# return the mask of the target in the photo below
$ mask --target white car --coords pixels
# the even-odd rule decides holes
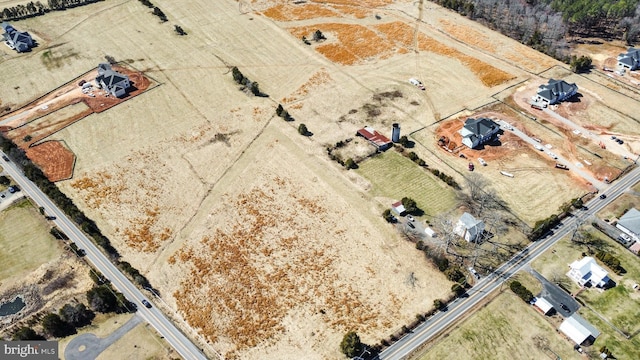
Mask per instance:
[[[541,146],[537,144],[533,146],[536,147],[534,148],[540,151],[544,151],[544,148]]]
[[[413,216],[411,215],[407,215],[407,217],[408,221],[413,222],[415,220]]]

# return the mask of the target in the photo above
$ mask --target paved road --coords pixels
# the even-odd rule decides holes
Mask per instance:
[[[640,180],[640,166],[613,184],[603,193],[607,195],[606,199],[595,198],[587,204],[589,210],[579,210],[574,216],[564,219],[553,235],[533,243],[512,258],[488,276],[483,278],[472,288],[467,292],[468,296],[464,298],[460,298],[450,303],[446,312],[439,312],[388,348],[381,352],[377,358],[381,360],[396,360],[405,359],[418,347],[440,333],[462,316],[471,311],[473,307],[481,302],[486,296],[502,286],[508,279],[539,256],[555,243],[568,234],[575,228],[577,222],[581,222],[596,213],[631,187]]]
[[[2,165],[6,173],[10,175],[26,195],[33,199],[38,205],[44,207],[47,214],[57,218],[52,222],[80,247],[86,251],[86,259],[107,278],[111,281],[112,285],[128,299],[136,304],[138,308],[138,316],[140,316],[157,330],[184,359],[207,359],[203,353],[172,323],[155,306],[149,309],[142,305],[141,300],[146,298],[116,266],[112,264],[104,254],[84,234],[50,199],[17,168],[13,162],[4,162]],[[0,150],[0,156],[5,155]]]
[[[538,296],[542,297],[551,303],[558,314],[566,318],[570,316],[581,307],[579,303],[569,294],[557,285],[549,281],[543,276],[532,268],[528,267],[527,271],[535,277],[541,282],[543,289]],[[566,306],[568,310],[562,309],[562,303]]]
[[[138,325],[143,320],[135,314],[131,319],[110,334],[105,338],[99,338],[95,335],[90,333],[79,335],[69,342],[64,351],[64,356],[66,360],[92,360],[98,357],[102,352],[127,333]]]

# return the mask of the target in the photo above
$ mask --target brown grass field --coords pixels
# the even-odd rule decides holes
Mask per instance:
[[[170,22],[162,24],[140,2],[119,0],[93,4],[16,22],[16,26],[37,35],[41,45],[28,54],[17,54],[0,47],[0,84],[0,103],[13,111],[48,93],[111,56],[138,71],[155,85],[143,94],[60,127],[43,139],[63,142],[76,157],[73,178],[57,183],[99,226],[126,260],[146,275],[181,318],[179,324],[211,357],[214,349],[229,358],[257,359],[340,358],[338,344],[346,329],[357,329],[364,342],[375,344],[413,319],[450,291],[450,283],[379,216],[383,209],[370,192],[371,184],[355,172],[347,172],[326,157],[326,146],[354,136],[356,129],[370,124],[389,136],[392,122],[401,122],[403,134],[411,134],[419,144],[414,150],[431,165],[462,181],[467,161],[443,153],[434,143],[440,119],[494,102],[493,94],[512,91],[509,87],[557,62],[426,1],[428,14],[416,29],[417,3],[408,0],[312,1],[300,5],[283,1],[159,1]],[[494,152],[489,168],[481,170],[515,214],[530,223],[554,212],[566,196],[575,197],[585,191],[565,174],[538,169],[550,164],[505,136],[503,150]],[[247,78],[258,82],[268,97],[253,97],[239,90],[230,73],[230,66],[237,66]],[[320,28],[328,40],[306,46],[300,39]],[[567,138],[553,130],[533,128],[534,133],[548,132],[549,141],[561,145]],[[274,114],[280,101],[296,120],[288,124]],[[498,168],[522,170],[514,180],[496,175]],[[116,19],[108,32],[95,23],[105,18]],[[303,122],[314,136],[300,137],[295,129]],[[503,109],[485,108],[518,121],[527,122]],[[413,76],[426,84],[423,92],[407,82]],[[531,189],[524,198],[511,190],[518,185]],[[172,25],[180,25],[189,35],[176,36]],[[419,281],[412,287],[406,280],[412,272]],[[42,119],[53,123],[63,120],[54,115]],[[14,137],[23,142],[26,131]],[[608,93],[605,98],[625,102]],[[398,91],[402,96],[381,96]]]

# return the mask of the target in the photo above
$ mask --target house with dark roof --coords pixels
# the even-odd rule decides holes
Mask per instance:
[[[548,84],[542,85],[538,88],[537,94],[534,100],[539,103],[545,103],[551,105],[559,103],[572,97],[577,94],[578,88],[575,83],[571,84],[568,83],[563,80],[558,80],[550,79]]]
[[[636,70],[640,68],[640,49],[636,49],[632,47],[629,48],[627,53],[619,54],[617,58],[618,62],[618,66],[621,68],[626,68],[630,70]]]
[[[484,232],[485,225],[483,221],[476,219],[470,214],[465,212],[461,217],[458,222],[454,230],[454,233],[462,237],[469,242],[476,242],[481,240],[481,236]]]
[[[1,26],[4,31],[3,36],[6,45],[18,52],[26,52],[30,50],[35,44],[32,38],[28,32],[21,32],[15,29],[13,26],[6,22],[2,22]]]
[[[465,123],[462,129],[457,132],[462,136],[462,143],[471,149],[479,147],[479,146],[488,142],[498,133],[500,129],[499,125],[492,120],[487,118],[480,118],[476,119],[472,118],[468,118]]]
[[[111,65],[107,63],[101,63],[98,67],[98,75],[95,80],[98,86],[106,91],[116,97],[121,97],[127,94],[127,91],[131,86],[129,78],[125,75],[112,70]]]
[[[375,130],[374,128],[367,126],[357,131],[356,135],[363,137],[378,149],[378,150],[383,151],[387,149],[392,146],[392,141],[388,138]]]
[[[640,243],[640,211],[634,208],[630,208],[618,221],[616,227],[628,235],[634,240]]]

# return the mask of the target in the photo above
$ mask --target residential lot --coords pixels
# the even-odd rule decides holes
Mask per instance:
[[[118,340],[102,352],[96,359],[112,359],[115,357],[121,358],[165,360],[178,358],[178,356],[168,344],[162,341],[155,331],[143,322],[137,325]],[[64,354],[64,350],[72,339],[84,334],[92,334],[100,338],[105,338],[129,321],[136,314],[97,314],[92,324],[79,330],[78,334],[61,339],[59,343],[60,344],[61,358],[65,359]]]
[[[596,239],[590,247],[595,251],[600,250],[607,251],[619,259],[626,272],[621,276],[615,274],[605,265],[598,261],[599,265],[608,271],[609,277],[616,283],[615,287],[603,291],[593,288],[589,288],[579,292],[579,287],[565,275],[569,269],[568,265],[572,262],[581,258],[583,253],[588,251],[587,246],[571,243],[569,239],[564,239],[559,242],[549,251],[536,260],[532,266],[544,275],[548,280],[559,283],[574,294],[579,293],[576,298],[586,305],[577,312],[597,328],[602,334],[596,341],[594,347],[599,348],[606,345],[617,357],[634,357],[640,344],[636,336],[627,340],[619,331],[630,335],[640,330],[636,320],[640,314],[640,293],[632,288],[640,278],[640,264],[638,257],[613,240],[605,236],[588,225],[587,230],[594,235]]]
[[[446,337],[441,339],[419,356],[413,358],[422,360],[450,358],[461,359],[542,359],[559,357],[563,359],[582,359],[581,355],[574,351],[571,344],[560,337],[556,331],[556,325],[552,324],[539,312],[532,306],[524,302],[509,290],[505,289],[501,294],[470,318],[465,321],[455,329]]]

